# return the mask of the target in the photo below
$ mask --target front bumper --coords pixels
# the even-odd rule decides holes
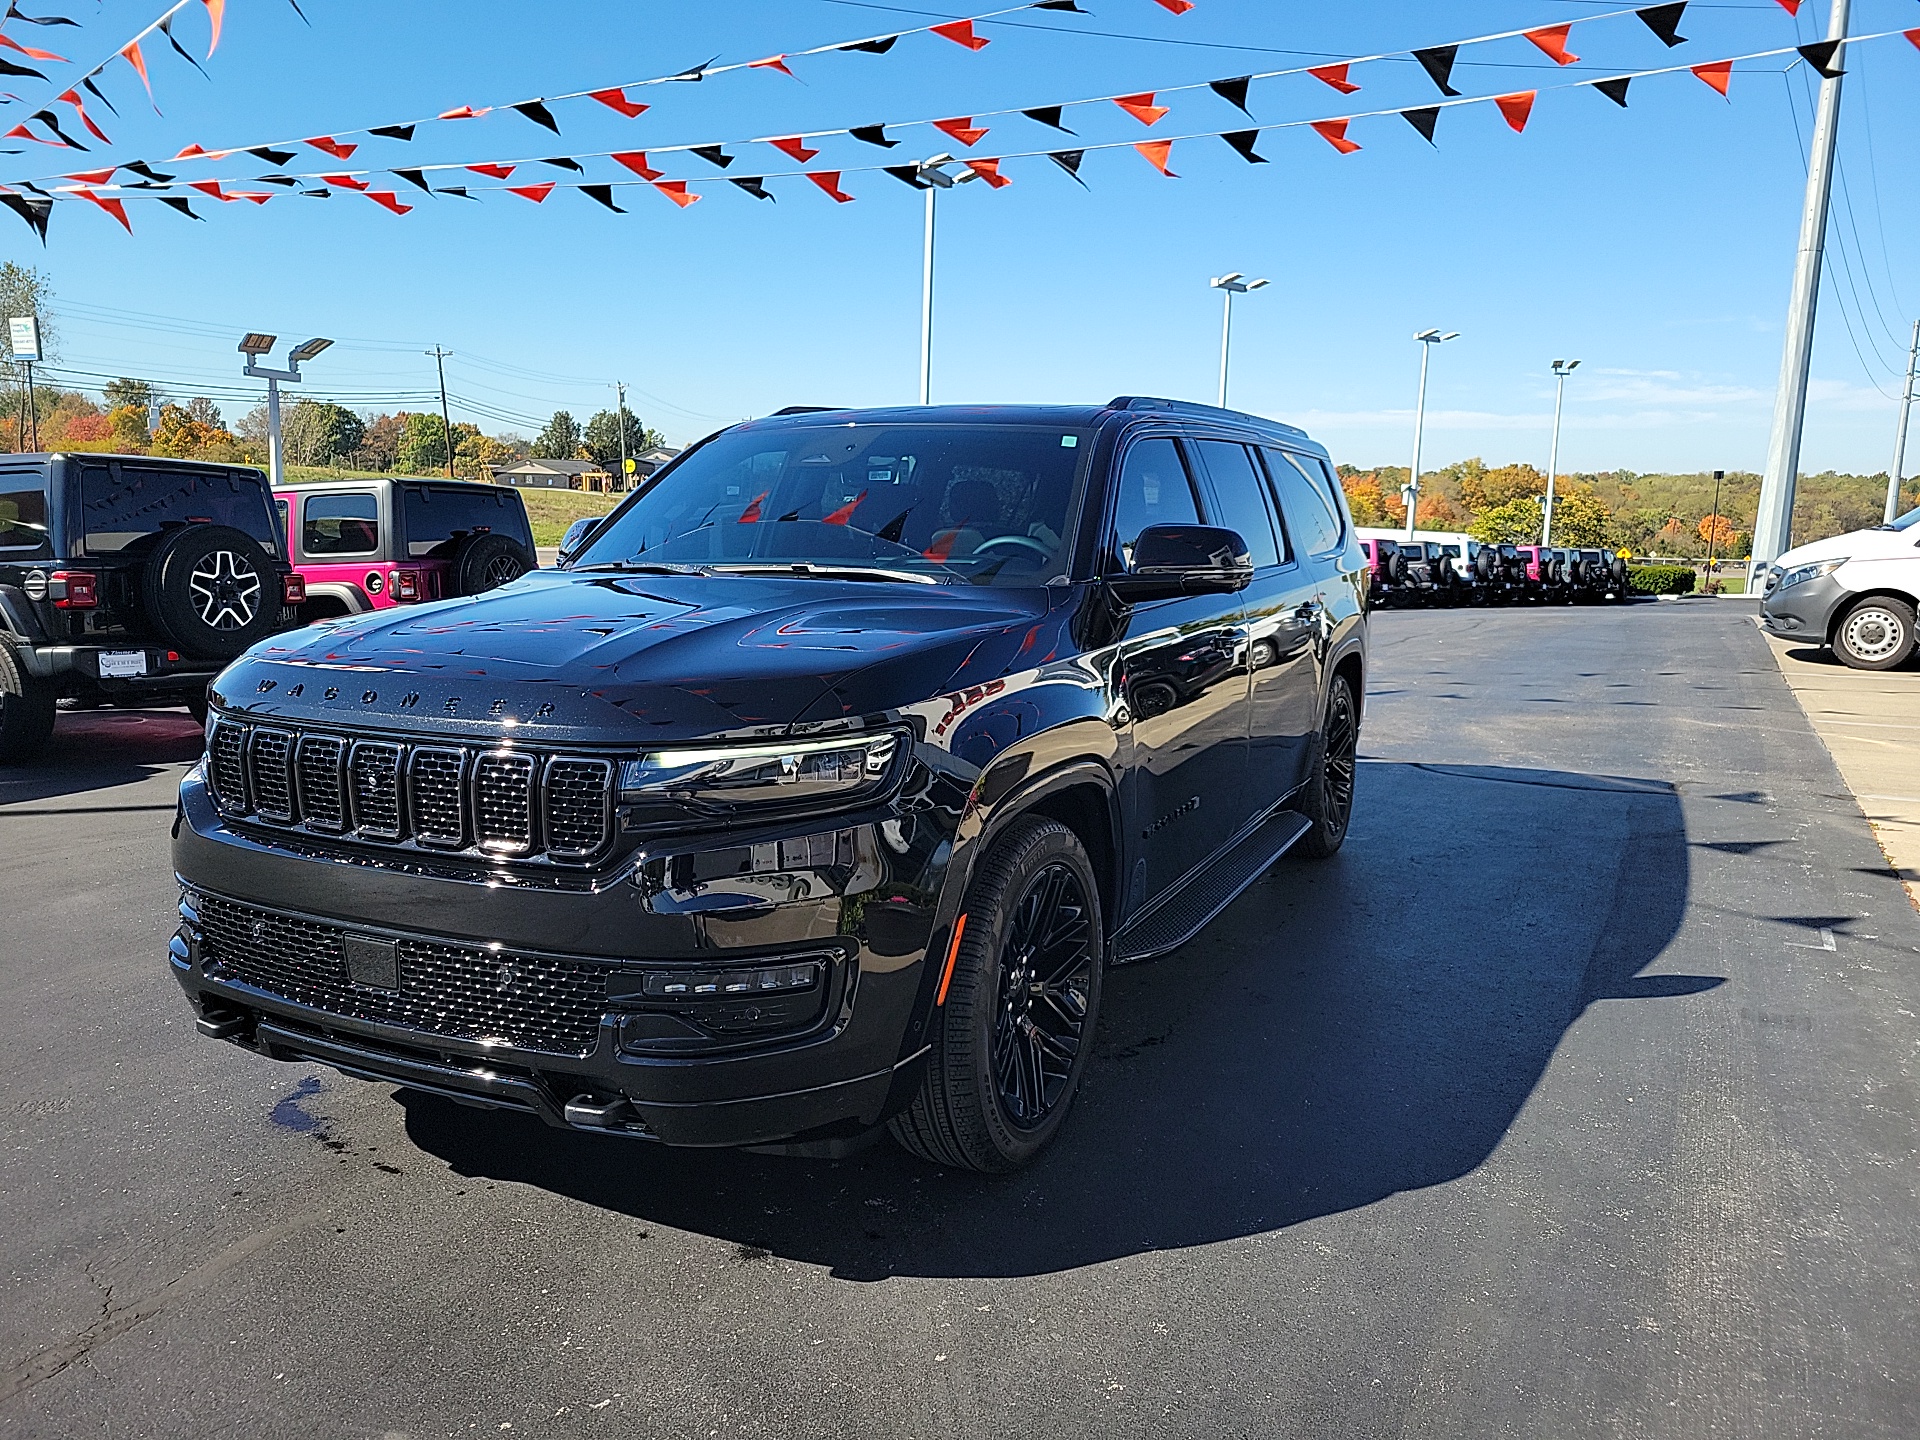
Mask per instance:
[[[887,827],[843,821],[828,846],[802,835],[774,848],[791,869],[673,887],[671,845],[633,852],[596,873],[539,878],[426,865],[417,857],[356,855],[228,825],[197,772],[183,785],[173,858],[184,892],[180,927],[170,945],[171,969],[194,1005],[202,1032],[275,1059],[317,1061],[357,1076],[535,1114],[552,1124],[692,1146],[734,1146],[853,1138],[910,1100],[926,1049],[928,945],[944,847],[926,817]],[[649,977],[715,980],[793,972],[800,964],[819,967],[818,987],[801,995],[669,1003],[647,993]],[[370,981],[355,965],[368,952],[392,967]]]
[[[1761,625],[1768,632],[1782,637],[1808,640],[1817,645],[1825,644],[1831,631],[1834,615],[1854,595],[1830,573],[1786,588],[1776,584],[1767,594],[1760,608]]]

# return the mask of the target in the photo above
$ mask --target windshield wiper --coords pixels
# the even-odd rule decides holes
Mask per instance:
[[[951,583],[938,577],[876,566],[821,564],[810,562],[768,563],[719,565],[712,567],[711,574],[745,574],[788,575],[803,578],[825,578],[894,581],[931,585]]]
[[[715,573],[705,565],[658,562],[626,561],[613,561],[573,567],[575,573],[585,573],[605,571],[624,573],[681,575],[710,575]]]

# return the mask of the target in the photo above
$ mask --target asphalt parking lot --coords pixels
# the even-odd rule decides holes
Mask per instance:
[[[1185,951],[1111,979],[1098,1058],[1064,1140],[1032,1171],[999,1181],[937,1173],[886,1146],[838,1163],[668,1151],[578,1137],[302,1067],[280,1067],[197,1037],[163,958],[174,905],[166,845],[174,782],[199,748],[185,712],[64,715],[52,764],[0,773],[0,1078],[6,1104],[0,1189],[0,1435],[432,1435],[1903,1436],[1920,1435],[1920,1167],[1920,919],[1741,603],[1700,601],[1598,609],[1386,613],[1377,619],[1356,828],[1342,857],[1322,867],[1284,861]]]

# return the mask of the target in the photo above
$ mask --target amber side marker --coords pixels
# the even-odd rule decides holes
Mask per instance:
[[[956,920],[944,966],[941,980],[936,999],[936,1006],[943,1006],[946,1000],[968,916],[963,912]]]

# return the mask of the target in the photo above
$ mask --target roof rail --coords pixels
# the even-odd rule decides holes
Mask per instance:
[[[1262,416],[1194,402],[1147,396],[1118,396],[1107,402],[1108,409],[1145,411],[1162,410],[1198,416],[1227,417],[1273,427],[1306,438],[1306,432],[1294,426]]]
[[[772,413],[778,417],[817,413],[826,413],[845,409],[849,407],[832,406],[796,405],[784,407]]]

